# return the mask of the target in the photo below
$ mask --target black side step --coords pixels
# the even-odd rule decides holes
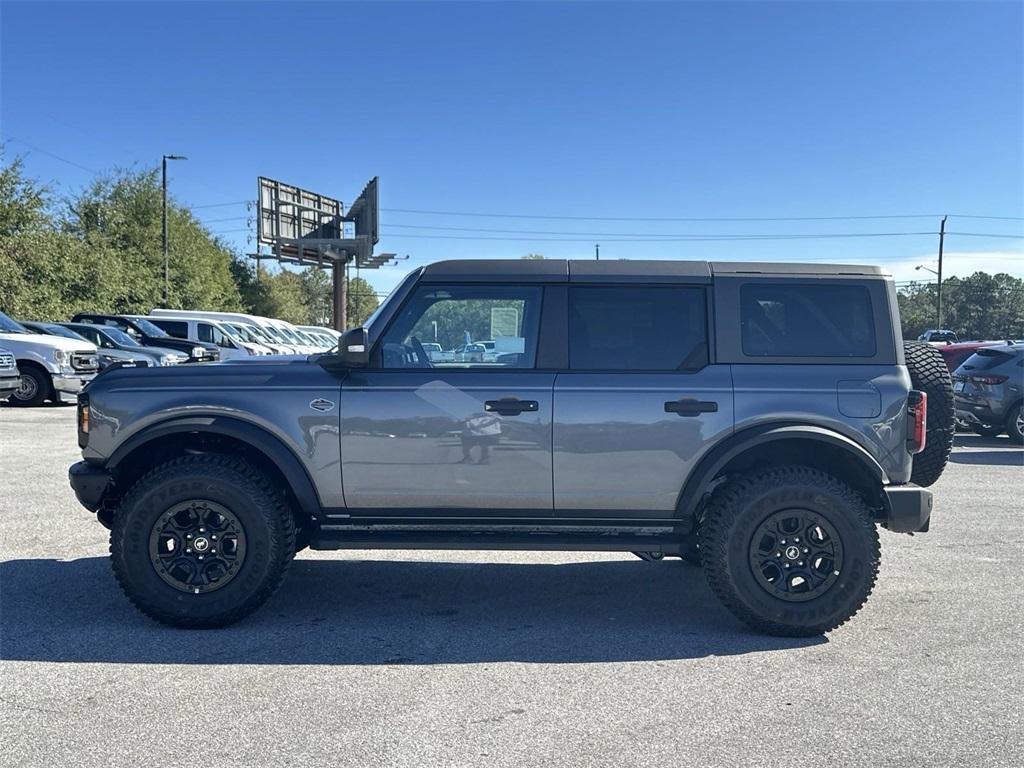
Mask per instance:
[[[646,551],[679,554],[683,543],[683,534],[669,526],[619,529],[615,528],[548,526],[498,526],[485,530],[473,526],[347,525],[320,525],[311,540],[310,547],[319,550],[342,549],[430,549],[552,551]]]

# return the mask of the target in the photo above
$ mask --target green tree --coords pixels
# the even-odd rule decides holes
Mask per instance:
[[[24,176],[22,158],[16,157],[10,164],[0,167],[0,237],[8,237],[31,231],[37,231],[51,227],[47,210],[50,203],[50,196],[47,188]],[[0,164],[3,164],[4,150],[0,144]]]
[[[977,272],[965,278],[950,278],[943,281],[943,326],[954,330],[961,339],[996,339],[1024,337],[1024,280],[1002,273],[992,275],[982,272]],[[915,338],[925,330],[936,327],[937,286],[933,283],[913,283],[898,294],[904,338]]]
[[[91,250],[115,252],[136,278],[119,293],[115,289],[112,305],[96,306],[98,310],[148,312],[152,307],[164,304],[164,261],[162,249],[162,195],[156,169],[148,171],[122,171],[95,181],[68,203],[62,226],[63,231],[81,238]],[[233,274],[231,252],[202,226],[189,211],[172,200],[168,203],[169,285],[168,306],[182,309],[239,310],[242,306],[240,293]]]
[[[369,282],[359,276],[349,279],[347,293],[347,317],[346,328],[358,327],[364,324],[366,320],[379,304],[378,298]]]

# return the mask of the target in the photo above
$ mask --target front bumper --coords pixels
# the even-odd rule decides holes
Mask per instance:
[[[20,384],[20,377],[16,369],[11,376],[6,374],[0,375],[0,398],[19,388]]]
[[[74,394],[80,392],[96,375],[95,371],[88,373],[69,373],[51,374],[54,389],[59,392]]]
[[[912,484],[889,486],[884,489],[887,501],[887,517],[882,524],[891,531],[904,533],[925,532],[929,529],[933,498],[931,491]]]
[[[109,471],[84,461],[79,461],[69,467],[69,482],[82,506],[92,512],[96,512],[102,504],[103,499],[113,481]]]

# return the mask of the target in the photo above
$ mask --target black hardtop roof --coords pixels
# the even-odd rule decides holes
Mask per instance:
[[[890,275],[879,267],[860,265],[760,262],[717,262],[674,260],[604,260],[528,259],[466,259],[435,262],[423,268],[420,279],[429,282],[451,281],[468,282],[476,281],[493,282],[527,280],[539,282],[666,281],[710,281],[714,275],[730,275],[809,276],[824,277],[855,276],[882,278]]]

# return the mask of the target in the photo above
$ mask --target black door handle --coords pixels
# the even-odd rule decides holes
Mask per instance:
[[[699,401],[695,399],[688,398],[684,398],[676,401],[669,401],[664,403],[664,409],[666,413],[675,413],[682,417],[695,416],[702,413],[718,412],[718,403],[713,401]]]
[[[524,412],[536,412],[539,408],[539,402],[531,400],[520,400],[516,398],[503,398],[498,400],[491,400],[485,401],[484,406],[485,411],[496,413],[500,415],[517,415]]]

